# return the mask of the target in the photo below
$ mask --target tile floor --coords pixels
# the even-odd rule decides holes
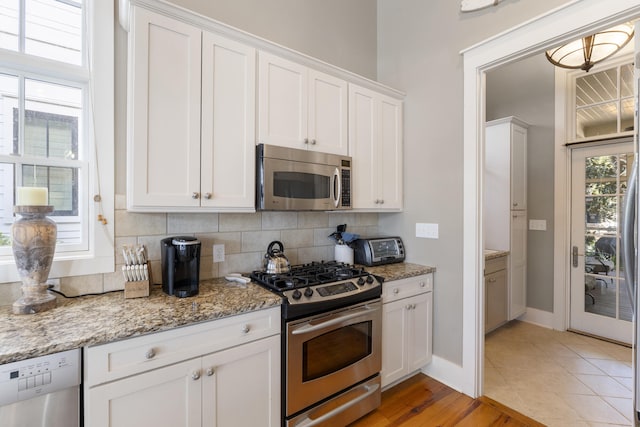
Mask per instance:
[[[632,352],[630,348],[569,332],[561,332],[518,321],[514,321],[485,336],[485,371],[484,394],[538,421],[550,426],[610,426],[630,426],[632,422]]]

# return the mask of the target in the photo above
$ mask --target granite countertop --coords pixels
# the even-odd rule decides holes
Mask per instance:
[[[363,267],[370,273],[384,277],[386,282],[390,281],[403,279],[418,276],[435,272],[437,268],[417,264],[402,262],[404,263],[398,263],[369,267]]]
[[[486,261],[509,255],[509,251],[485,249],[484,252],[485,261]]]
[[[201,322],[281,305],[282,298],[254,283],[243,285],[220,278],[201,282],[198,296],[186,298],[178,298],[166,295],[158,285],[153,285],[149,297],[143,298],[124,299],[123,291],[75,298],[66,298],[58,296],[56,308],[32,315],[13,315],[11,306],[0,306],[0,364],[16,361],[91,345],[96,345],[153,332],[157,332]],[[386,282],[432,273],[436,268],[410,263],[397,263],[374,267],[364,267],[368,272],[384,277]]]
[[[186,298],[178,298],[166,295],[158,285],[153,285],[149,297],[144,298],[124,299],[124,292],[118,292],[75,298],[58,297],[56,308],[32,315],[13,315],[10,306],[0,307],[0,364],[86,346],[100,344],[153,332],[161,331],[191,324],[281,305],[280,297],[254,283],[243,285],[220,278],[201,282],[198,296]]]

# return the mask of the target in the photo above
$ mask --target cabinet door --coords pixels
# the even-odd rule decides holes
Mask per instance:
[[[352,200],[354,209],[372,209],[377,207],[378,193],[377,175],[380,171],[377,166],[378,157],[377,150],[377,140],[378,136],[377,127],[377,93],[354,85],[349,85],[349,151],[353,163],[351,180],[353,193]]]
[[[309,148],[318,151],[343,155],[348,155],[347,112],[347,83],[343,80],[309,68],[308,75],[309,86],[308,119],[308,128]]]
[[[138,427],[143,426],[166,427],[198,427],[202,426],[201,401],[200,359],[198,358],[88,389],[86,397],[85,425],[93,427]]]
[[[409,299],[408,303],[411,307],[408,313],[410,317],[408,332],[409,338],[408,359],[408,371],[410,373],[422,368],[430,362],[432,357],[432,292],[428,292],[413,297]]]
[[[526,152],[527,130],[517,125],[511,125],[511,180],[511,209],[523,210],[527,209],[527,167]]]
[[[378,172],[379,200],[378,209],[402,209],[403,204],[403,155],[402,132],[402,105],[401,101],[381,95],[379,111],[379,128],[378,149],[379,157],[377,174]]]
[[[511,236],[509,274],[510,279],[509,288],[509,320],[515,319],[526,312],[526,303],[527,283],[526,276],[527,218],[526,211],[512,211],[511,226]]]
[[[508,301],[507,297],[508,293],[507,284],[507,270],[505,269],[485,276],[485,333],[489,332],[500,326],[506,322],[508,318]]]
[[[258,142],[263,143],[302,149],[306,149],[308,140],[307,123],[308,84],[307,77],[307,67],[260,51],[259,58],[258,97]]]
[[[202,65],[202,98],[201,205],[222,208],[254,208],[255,197],[255,49],[246,45],[232,41],[220,36],[205,32],[203,36]]]
[[[233,426],[262,426],[279,427],[280,421],[280,336],[274,336],[215,353],[202,358],[203,374],[203,425],[220,427]]]
[[[407,313],[407,299],[403,299],[396,301],[383,304],[382,341],[382,362],[381,379],[382,387],[392,383],[407,374],[408,370],[407,340],[408,336]]]
[[[133,23],[129,36],[129,88],[128,183],[128,202],[130,208],[160,206],[199,206],[200,201],[192,195],[200,193],[200,105],[201,61],[201,30],[180,21],[139,8],[133,8]]]

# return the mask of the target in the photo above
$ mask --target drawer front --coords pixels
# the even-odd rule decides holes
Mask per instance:
[[[85,380],[89,387],[204,355],[269,336],[280,334],[280,307],[225,318],[128,339],[111,343],[85,348]]]
[[[496,258],[489,260],[485,261],[485,270],[484,274],[487,275],[507,268],[507,256],[501,256],[503,257]]]
[[[383,296],[382,294],[383,303],[394,301],[423,293],[433,291],[433,275],[431,272],[430,274],[419,276],[383,283]]]

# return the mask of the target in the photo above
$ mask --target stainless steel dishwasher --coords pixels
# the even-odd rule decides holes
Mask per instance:
[[[0,426],[23,427],[37,426],[42,427],[71,427],[80,425],[80,399],[81,365],[80,349],[76,349],[0,365]]]

